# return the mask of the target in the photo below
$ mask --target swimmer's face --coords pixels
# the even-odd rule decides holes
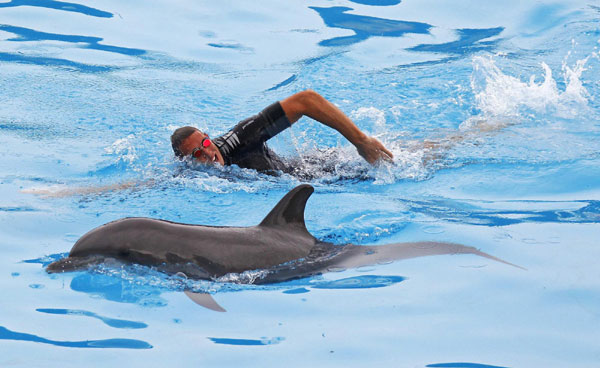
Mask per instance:
[[[196,131],[193,133],[180,144],[180,149],[184,156],[190,156],[195,148],[201,148],[200,151],[201,153],[194,158],[196,161],[204,163],[217,163],[224,166],[224,160],[220,152],[211,140],[211,144],[207,147],[202,147],[202,141],[207,135],[199,131]]]

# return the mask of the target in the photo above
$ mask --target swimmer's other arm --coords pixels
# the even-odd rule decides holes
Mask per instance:
[[[334,105],[316,92],[311,90],[306,90],[295,94],[279,102],[292,125],[303,116],[307,116],[336,130],[355,146],[359,154],[367,161],[371,164],[375,164],[381,160],[392,161],[394,155],[376,139],[365,134],[340,110]]]
[[[123,183],[114,184],[102,186],[76,187],[61,187],[31,188],[22,189],[21,193],[33,194],[45,198],[57,198],[75,196],[88,196],[97,195],[129,189],[135,190],[154,185],[155,181],[154,179],[143,181],[130,181]]]

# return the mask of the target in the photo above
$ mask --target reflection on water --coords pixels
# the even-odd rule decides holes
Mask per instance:
[[[377,288],[390,286],[396,284],[405,280],[405,278],[400,276],[388,276],[366,275],[361,276],[346,278],[338,280],[318,282],[310,285],[312,288],[321,289],[354,289]]]
[[[163,307],[167,305],[167,301],[160,297],[162,290],[152,285],[139,285],[123,279],[106,275],[85,273],[75,276],[71,282],[70,286],[72,290],[86,293],[96,297],[100,297],[107,300],[124,303],[132,303],[149,307]]]
[[[399,276],[362,275],[358,276],[334,280],[324,280],[316,278],[311,278],[296,280],[278,284],[280,286],[290,287],[291,286],[295,286],[295,288],[283,291],[286,294],[300,294],[310,292],[307,288],[322,289],[365,289],[387,287],[404,281],[407,278]]]
[[[448,368],[508,368],[506,367],[475,363],[459,362],[455,362],[457,363],[442,363],[430,364],[425,367]]]
[[[455,30],[460,38],[456,41],[439,44],[423,44],[407,49],[413,51],[439,53],[444,53],[460,55],[464,55],[481,51],[492,51],[496,46],[500,39],[480,42],[481,40],[493,37],[498,35],[505,29],[502,27],[495,27],[497,28],[479,29],[461,29]]]
[[[6,39],[6,41],[18,42],[39,41],[57,41],[75,44],[77,48],[98,50],[108,52],[131,56],[141,56],[146,54],[146,50],[101,44],[103,38],[77,35],[66,35],[42,32],[27,28],[8,25],[4,24],[0,24],[0,31],[12,33],[16,35],[16,37]],[[112,71],[115,67],[82,63],[61,58],[27,55],[20,52],[8,53],[10,52],[0,52],[0,61],[47,66],[55,66],[78,70],[78,71],[88,73],[100,73]]]
[[[292,289],[283,291],[284,294],[297,294],[308,293],[309,291],[308,289],[304,288],[298,288],[296,289]]]
[[[111,318],[101,316],[95,313],[83,310],[63,309],[48,309],[40,308],[35,310],[42,313],[52,314],[67,315],[84,316],[98,319],[100,320],[110,327],[126,329],[137,329],[149,327],[145,323]]]
[[[235,50],[247,53],[252,53],[254,50],[250,47],[245,46],[237,42],[224,42],[216,43],[212,42],[207,44],[208,46],[216,48],[222,48]]]
[[[441,200],[434,200],[430,201],[406,201],[408,213],[420,213],[432,218],[449,222],[464,223],[473,225],[496,226],[503,226],[526,223],[600,223],[600,201],[571,201],[567,202],[553,201],[526,201],[490,202]],[[501,210],[489,207],[493,204],[505,207]]]
[[[272,91],[280,88],[290,84],[296,80],[297,76],[295,74],[290,77],[272,87],[266,90],[268,91]]]
[[[278,344],[286,339],[282,337],[266,338],[261,338],[260,340],[250,339],[245,339],[223,338],[219,338],[209,337],[208,339],[217,344],[233,345],[244,346],[250,346],[273,345]]]
[[[146,50],[99,44],[104,38],[75,35],[66,35],[42,32],[27,28],[8,25],[0,25],[0,31],[8,32],[17,35],[17,37],[7,39],[7,41],[17,41],[21,42],[34,41],[58,41],[78,44],[81,48],[98,50],[132,56],[139,56],[145,54]]]
[[[331,47],[334,46],[344,46],[363,41],[373,36],[386,37],[400,37],[406,34],[428,34],[429,30],[432,26],[426,23],[402,21],[345,13],[354,9],[346,7],[332,7],[328,8],[314,7],[309,7],[319,13],[325,23],[329,27],[346,29],[354,31],[356,34],[352,36],[348,36],[338,37],[321,41],[318,45]]]
[[[54,262],[68,256],[68,252],[64,252],[66,253],[61,253],[49,255],[34,259],[23,260],[22,263],[41,264],[45,269],[45,267]]]
[[[53,345],[62,347],[81,348],[110,348],[133,349],[151,349],[153,346],[144,341],[131,339],[113,339],[95,340],[73,341],[63,341],[51,340],[31,334],[12,331],[0,325],[0,340],[9,340],[34,342]]]
[[[64,2],[51,0],[12,0],[6,3],[0,3],[0,8],[5,8],[23,6],[46,8],[70,12],[74,12],[96,17],[110,18],[114,16],[112,13],[93,8],[75,3]]]
[[[401,3],[401,0],[348,0],[354,3],[365,5],[376,6],[391,6],[396,5]]]
[[[48,66],[53,66],[64,67],[77,70],[81,72],[90,73],[98,73],[107,72],[113,70],[113,67],[86,64],[58,58],[42,57],[0,52],[0,61],[20,63],[23,64],[28,64]]]

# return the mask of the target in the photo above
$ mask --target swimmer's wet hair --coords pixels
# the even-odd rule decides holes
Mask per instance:
[[[192,134],[197,131],[199,131],[197,128],[189,126],[185,126],[179,128],[175,130],[171,136],[171,142],[173,150],[175,154],[178,158],[183,158],[184,156],[180,148],[180,147],[184,140],[188,138]]]

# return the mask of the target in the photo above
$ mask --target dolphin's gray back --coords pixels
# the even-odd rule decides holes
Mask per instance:
[[[164,263],[177,264],[196,263],[212,275],[219,276],[231,272],[240,272],[251,269],[258,269],[272,266],[306,256],[314,244],[314,238],[306,237],[303,233],[279,227],[215,227],[180,224],[146,218],[126,218],[105,225],[95,229],[82,237],[71,250],[69,257],[84,257],[100,254],[140,264],[157,265]]]
[[[184,224],[146,218],[125,218],[104,225],[94,229],[80,238],[73,247],[68,258],[49,265],[48,272],[61,272],[85,266],[85,257],[98,261],[99,256],[115,258],[120,260],[147,265],[181,265],[190,263],[195,264],[204,270],[209,277],[217,277],[229,273],[239,273],[247,270],[264,269],[307,256],[316,242],[313,236],[307,231],[304,221],[304,211],[307,200],[314,190],[310,185],[300,185],[286,194],[259,225],[251,227],[219,227]]]

